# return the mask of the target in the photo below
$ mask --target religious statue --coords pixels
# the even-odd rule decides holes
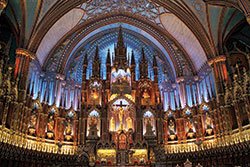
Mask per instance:
[[[124,114],[124,109],[120,107],[119,110],[119,116],[118,114],[119,118],[119,129],[117,130],[124,130],[123,120]]]
[[[133,125],[132,127],[132,120],[129,116],[126,120],[127,124],[127,130],[132,129]]]
[[[143,97],[143,98],[148,99],[146,98],[150,98],[150,97],[147,87],[145,90],[144,88]]]
[[[191,121],[190,117],[187,117],[186,125],[188,128],[188,133],[191,132],[189,133],[193,133],[193,129],[192,120]]]
[[[94,115],[92,118],[91,116],[90,127],[91,128],[95,128],[97,125],[97,119]]]
[[[66,132],[66,135],[71,135],[72,133],[72,126],[71,121],[72,120],[68,119],[66,129],[65,128]]]
[[[151,125],[151,121],[150,117],[146,117],[145,120],[146,127],[146,131],[145,135],[148,136],[154,136],[153,126]]]
[[[97,124],[98,122],[97,117],[93,116],[91,118],[90,116],[89,130],[88,128],[89,134],[88,136],[91,137],[97,137],[97,131],[98,133]]]
[[[37,118],[36,114],[32,114],[30,120],[30,127],[35,128],[37,122]]]
[[[206,112],[206,117],[205,121],[207,128],[208,129],[212,129],[212,120],[208,112]]]
[[[206,129],[206,133],[209,135],[211,135],[213,130],[212,127],[212,120],[208,112],[207,111],[205,117]]]
[[[174,119],[170,119],[168,125],[168,127],[170,135],[175,135],[175,124],[173,120]]]
[[[150,152],[150,159],[151,163],[155,163],[155,155],[152,149]]]
[[[110,131],[115,131],[115,121],[113,117],[113,115],[110,120]]]
[[[48,130],[49,132],[50,130],[50,132],[54,130],[54,120],[53,115],[50,115],[49,118],[47,126]]]

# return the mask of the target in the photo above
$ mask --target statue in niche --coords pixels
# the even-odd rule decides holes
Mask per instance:
[[[191,118],[189,117],[187,117],[186,125],[188,128],[188,133],[193,133],[193,123]]]
[[[30,127],[35,128],[37,122],[37,115],[34,113],[31,115],[31,118],[30,118]],[[35,112],[35,111],[34,111]]]
[[[124,114],[124,110],[121,106],[119,109],[119,116],[118,114],[119,120],[119,130],[124,130],[123,120]]]
[[[175,135],[175,123],[173,119],[170,119],[168,123],[168,127],[170,135]]]
[[[97,128],[98,118],[94,116],[92,116],[91,118],[90,116],[89,130],[89,136],[95,137],[96,136],[97,136],[98,129]]]
[[[97,127],[97,117],[93,116],[92,118],[91,116],[90,127],[90,128],[94,128]]]
[[[206,117],[205,121],[207,128],[208,129],[212,129],[212,120],[208,112],[206,112],[205,117]]]
[[[115,121],[113,115],[110,120],[110,131],[115,131]]]
[[[129,116],[126,120],[127,124],[127,130],[132,129],[132,120]]]
[[[144,88],[143,97],[143,98],[147,99],[150,98],[149,92],[147,88],[145,90]]]
[[[152,149],[150,152],[150,157],[151,163],[155,163],[155,155]]]
[[[72,124],[70,119],[68,119],[67,122],[66,129],[65,127],[66,133],[66,135],[71,135],[72,133]]]
[[[33,109],[32,114],[30,117],[29,124],[29,134],[31,135],[35,134],[36,129],[37,119],[36,111]]]
[[[146,117],[145,120],[146,127],[146,131],[145,135],[148,136],[153,136],[154,134],[153,127],[151,123],[151,118],[150,117]]]
[[[54,129],[54,116],[52,115],[50,115],[48,121],[47,127],[49,132],[52,132]]]

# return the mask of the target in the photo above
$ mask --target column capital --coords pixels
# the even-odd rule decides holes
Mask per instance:
[[[225,62],[226,60],[226,56],[224,55],[220,55],[218,56],[217,56],[209,60],[208,63],[210,66],[216,63],[221,62]]]
[[[17,56],[18,55],[22,55],[26,57],[29,57],[31,59],[35,59],[35,54],[23,48],[17,48],[16,51]]]

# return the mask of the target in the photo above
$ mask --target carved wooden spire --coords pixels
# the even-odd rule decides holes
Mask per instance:
[[[122,32],[122,28],[120,25],[119,31],[117,45],[115,49],[115,64],[117,65],[117,69],[118,68],[126,69],[127,65],[127,50],[124,44],[124,42]]]
[[[101,65],[99,57],[99,48],[97,44],[96,46],[96,50],[94,59],[92,65],[92,72],[93,76],[98,77],[100,76],[100,65]]]
[[[111,65],[111,62],[110,55],[111,57],[110,53],[110,49],[108,49],[107,58],[106,63],[107,65]]]
[[[143,78],[147,78],[148,76],[148,62],[145,56],[144,50],[142,47],[142,55],[140,63],[140,77]]]
[[[133,50],[132,49],[131,60],[131,66],[136,65],[135,60],[135,58]]]
[[[122,28],[120,25],[119,29],[118,40],[117,44],[117,48],[125,48],[124,41],[122,33]]]

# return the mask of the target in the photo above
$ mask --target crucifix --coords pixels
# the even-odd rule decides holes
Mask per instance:
[[[119,130],[124,130],[124,123],[123,125],[124,121],[124,108],[122,107],[126,107],[129,105],[123,105],[122,103],[122,99],[120,102],[120,105],[115,105],[120,108],[117,110],[119,111],[118,115],[119,121]]]
[[[114,106],[122,108],[124,107],[124,108],[128,106],[129,105],[124,105],[122,102],[122,100],[120,100],[120,104]]]

